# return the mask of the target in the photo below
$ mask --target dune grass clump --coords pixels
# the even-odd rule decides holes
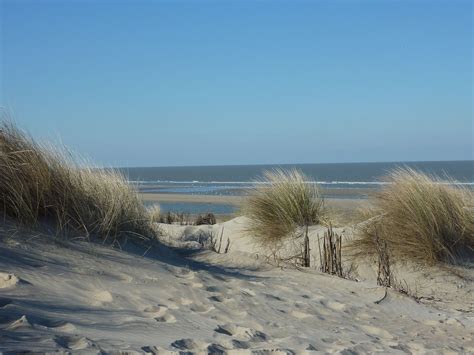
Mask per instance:
[[[474,242],[474,215],[472,207],[473,199],[472,191],[455,185],[452,180],[442,180],[437,177],[427,175],[409,168],[400,168],[391,172],[386,179],[388,184],[372,197],[373,217],[364,224],[360,231],[360,238],[355,240],[352,245],[359,255],[376,254],[381,240],[385,246],[393,261],[412,261],[425,265],[432,265],[439,262],[455,262],[459,255],[469,251],[473,252]]]
[[[247,233],[255,238],[256,242],[262,246],[274,248],[287,238],[296,237],[301,228],[306,229],[306,236],[308,226],[320,223],[324,215],[324,202],[317,185],[312,183],[308,183],[305,175],[296,170],[275,170],[265,172],[263,178],[257,182],[256,186],[247,198],[243,208],[243,214],[249,218]]]
[[[42,222],[54,225],[58,233],[69,232],[76,232],[81,235],[89,236],[94,235],[105,239],[125,234],[143,238],[151,233],[150,219],[135,190],[129,185],[124,177],[113,170],[92,168],[74,157],[65,150],[40,144],[9,122],[2,122],[0,128],[0,213],[27,226],[32,227]]]
[[[154,223],[160,223],[162,217],[161,208],[159,204],[153,204],[152,206],[148,208],[148,214],[151,222]]]

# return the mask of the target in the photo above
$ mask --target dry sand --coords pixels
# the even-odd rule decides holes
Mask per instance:
[[[238,209],[240,208],[244,200],[243,196],[209,195],[174,194],[146,193],[141,193],[140,196],[143,201],[159,203],[162,202],[199,203],[214,204],[226,204],[233,205]],[[325,204],[333,213],[333,219],[337,222],[346,224],[357,221],[359,218],[358,211],[369,206],[369,201],[365,199],[337,198],[325,198]],[[219,221],[225,221],[234,216],[217,216]]]
[[[276,266],[266,262],[265,251],[258,248],[242,232],[247,220],[241,217],[216,226],[181,226],[159,225],[167,235],[143,256],[145,249],[122,241],[121,250],[85,241],[61,241],[50,235],[3,229],[0,238],[0,351],[49,351],[93,353],[126,351],[130,353],[187,353],[270,354],[338,353],[343,354],[366,353],[474,353],[472,305],[473,269],[456,268],[458,276],[440,268],[418,271],[402,267],[396,276],[405,278],[410,287],[417,285],[418,301],[399,293],[376,286],[372,263],[361,264],[353,274],[359,281],[343,279],[320,273],[314,269],[298,270],[287,265]],[[223,240],[230,239],[231,245],[229,254],[219,254],[201,248],[199,241],[209,232],[220,233],[223,227]],[[312,227],[313,250],[316,237],[323,231],[322,227]],[[352,238],[352,228],[336,229],[348,239]],[[284,252],[291,252],[292,245],[288,245]],[[346,268],[352,263],[345,260]],[[313,263],[318,263],[316,254]]]

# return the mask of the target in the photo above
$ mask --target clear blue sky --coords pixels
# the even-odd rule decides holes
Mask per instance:
[[[372,1],[368,2],[348,1],[214,1],[15,1],[1,0],[2,41],[1,103],[11,111],[20,125],[37,137],[58,139],[97,162],[110,166],[144,166],[379,161],[454,160],[473,159],[473,6],[471,1]]]

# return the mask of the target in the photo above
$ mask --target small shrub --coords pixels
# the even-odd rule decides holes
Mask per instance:
[[[307,226],[320,223],[324,217],[324,202],[317,185],[312,183],[307,183],[305,175],[296,170],[286,171],[282,170],[266,171],[263,178],[256,185],[254,189],[247,198],[243,208],[244,213],[250,220],[246,232],[253,237],[257,243],[265,247],[277,248],[285,239],[304,235],[307,239]]]
[[[191,219],[189,214],[182,212],[173,212],[169,211],[165,214],[160,214],[159,221],[160,223],[169,224],[187,225],[191,225],[192,224]]]
[[[214,214],[212,213],[208,213],[204,215],[198,215],[196,219],[194,224],[197,225],[215,225],[216,223],[216,218]]]
[[[374,217],[363,223],[359,231],[359,238],[354,241],[352,245],[358,256],[378,255],[382,245],[387,245],[382,249],[387,249],[393,261],[413,261],[423,265],[430,265],[440,262],[455,262],[458,256],[467,251],[473,252],[474,245],[474,216],[472,209],[473,196],[470,190],[453,185],[451,180],[445,181],[416,171],[408,168],[401,168],[392,172],[385,180],[389,183],[372,197],[373,210],[371,212]],[[373,237],[375,229],[377,237]]]

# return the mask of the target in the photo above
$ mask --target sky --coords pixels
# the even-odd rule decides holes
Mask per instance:
[[[1,41],[0,58],[0,106],[24,129],[39,139],[60,142],[97,163],[109,166],[163,166],[444,160],[473,160],[473,5],[471,1],[109,1],[0,0]]]

